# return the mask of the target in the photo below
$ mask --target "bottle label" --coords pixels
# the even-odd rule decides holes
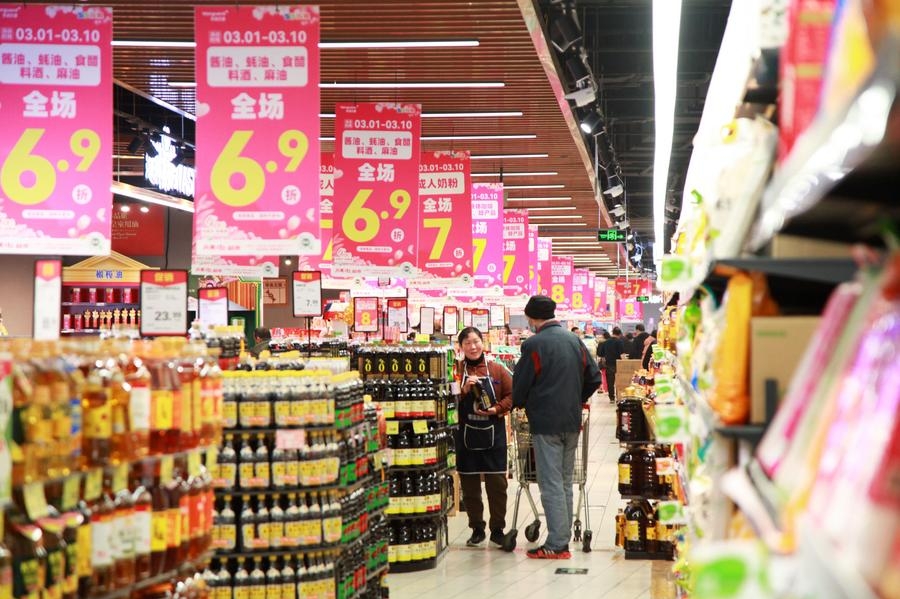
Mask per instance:
[[[234,599],[250,599],[250,590],[248,586],[240,585],[242,586],[234,586],[233,593]]]
[[[294,599],[295,587],[294,582],[283,582],[281,586],[281,591],[280,599]]]
[[[77,575],[77,565],[78,559],[77,542],[73,543],[69,543],[66,548],[66,565],[65,580],[63,586],[63,593],[68,595],[77,591],[78,578]],[[0,599],[11,599],[3,595],[3,585],[6,584],[3,579],[4,574],[10,570],[7,569],[0,569]]]
[[[267,462],[257,462],[254,469],[255,473],[257,479],[260,479],[259,486],[268,487],[270,482],[270,464]]]
[[[321,520],[304,520],[300,522],[301,526],[301,534],[300,536],[302,545],[312,545],[321,543]]]
[[[618,471],[619,483],[625,485],[631,485],[631,468],[629,464],[618,464]]]
[[[91,439],[109,439],[112,434],[112,410],[108,401],[100,405],[91,408],[85,411],[84,416],[84,437]]]
[[[26,595],[30,595],[33,593],[38,593],[44,584],[42,573],[42,569],[37,559],[19,561],[18,569]]]
[[[324,541],[327,543],[335,543],[340,541],[342,533],[342,519],[340,515],[336,517],[331,517],[324,519],[322,524],[324,535]]]
[[[118,521],[114,529],[113,533],[117,538],[118,559],[131,559],[134,557],[136,544],[135,535],[135,515],[133,513],[117,519]]]
[[[248,588],[250,589],[249,596],[250,599],[266,599],[266,586],[263,584],[253,584]]]
[[[269,546],[270,532],[270,524],[266,522],[257,523],[256,538],[254,541],[254,546],[261,548]]]
[[[222,405],[223,419],[224,428],[236,428],[238,421],[238,406],[236,402],[232,400],[227,401],[223,401]]]
[[[138,555],[149,555],[152,551],[152,515],[149,510],[143,509],[136,512],[133,516],[134,552]]]
[[[279,400],[274,403],[275,425],[287,425],[291,412],[291,405],[289,400]]]
[[[239,422],[242,426],[249,427],[254,425],[255,406],[255,402],[245,401],[241,401],[238,407]]]
[[[171,508],[166,511],[167,517],[167,548],[178,548],[181,544],[181,509],[176,507],[177,508]]]
[[[99,567],[107,567],[112,565],[113,561],[113,556],[111,550],[112,541],[111,534],[111,527],[109,522],[97,520],[91,522],[91,567],[95,569]]]
[[[217,537],[219,541],[219,548],[230,550],[232,550],[236,547],[237,535],[236,525],[232,524],[222,524],[217,527]]]
[[[640,529],[639,522],[634,520],[627,520],[625,524],[625,537],[627,541],[631,541],[636,542],[640,541]]]
[[[197,435],[201,431],[203,423],[203,413],[201,384],[199,378],[193,381],[192,386],[191,417],[192,429]]]
[[[89,523],[78,527],[76,535],[76,545],[78,549],[78,559],[76,567],[76,572],[78,577],[90,576],[92,571],[91,567],[92,547],[92,527]]]
[[[234,487],[237,479],[237,466],[233,463],[220,463],[216,465],[217,473],[217,480],[215,482],[215,486],[219,488],[230,488]]]
[[[287,468],[287,464],[284,462],[274,462],[272,465],[272,484],[276,487],[282,487],[287,484],[285,480]]]
[[[296,546],[300,544],[302,533],[301,521],[290,521],[285,523],[285,528],[286,546]]]
[[[253,548],[256,534],[256,525],[251,523],[252,524],[241,524],[241,539],[242,545],[245,550]]]
[[[284,482],[285,486],[296,486],[299,482],[299,464],[296,460],[292,460],[286,463],[286,469],[284,477]]]
[[[282,546],[282,540],[285,535],[285,526],[283,521],[276,522],[269,522],[268,535],[270,547],[276,548]]]
[[[130,426],[132,431],[147,431],[150,429],[151,417],[151,392],[148,386],[132,386],[129,398]]]
[[[254,415],[254,423],[258,426],[267,426],[271,425],[271,414],[269,401],[265,400],[263,401],[258,401],[253,403]]]
[[[174,416],[174,405],[175,401],[173,393],[167,390],[152,390],[151,395],[152,410],[151,413],[151,430],[169,430],[173,428]]]
[[[191,537],[190,503],[190,496],[186,495],[181,498],[179,503],[180,521],[179,545],[188,541]]]
[[[168,544],[168,511],[163,512],[153,512],[151,516],[151,551],[155,553],[166,551]]]
[[[192,412],[192,388],[190,382],[182,385],[181,389],[174,392],[174,418],[173,427],[178,430],[187,433],[192,432],[192,424],[191,420]]]
[[[216,586],[212,595],[212,599],[232,599],[232,586]]]
[[[254,479],[254,463],[241,463],[239,467],[240,485],[243,488],[250,488],[255,486]]]
[[[266,599],[281,599],[281,584],[271,583],[266,585]]]
[[[655,525],[653,526],[647,526],[645,532],[646,540],[650,541],[653,540],[657,540],[656,527]]]
[[[47,553],[47,583],[52,586],[61,585],[64,579],[65,571],[65,554],[60,550],[56,550]],[[59,589],[61,595],[61,587]]]
[[[398,561],[397,549],[398,549],[396,545],[389,545],[388,550],[388,563],[394,563]]]

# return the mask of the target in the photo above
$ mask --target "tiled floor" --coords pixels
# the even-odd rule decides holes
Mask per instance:
[[[436,569],[416,573],[388,574],[391,599],[456,598],[478,599],[490,597],[498,598],[535,599],[568,597],[577,592],[581,597],[596,599],[668,599],[674,597],[670,562],[626,561],[621,551],[614,547],[615,524],[614,517],[619,507],[625,507],[617,492],[617,462],[620,452],[614,433],[615,412],[606,395],[596,396],[592,404],[589,438],[590,445],[587,474],[587,485],[591,524],[593,529],[593,552],[583,553],[579,544],[569,545],[574,549],[572,559],[564,561],[527,559],[526,549],[539,545],[526,542],[522,531],[532,517],[524,494],[520,505],[518,546],[512,554],[491,547],[467,548],[464,544],[470,533],[464,513],[450,518],[449,529],[451,546]],[[512,508],[518,483],[510,481],[507,526],[511,526]],[[558,567],[588,568],[587,574],[555,574]],[[537,484],[530,486],[539,510],[540,504]],[[544,529],[547,524],[541,515]]]

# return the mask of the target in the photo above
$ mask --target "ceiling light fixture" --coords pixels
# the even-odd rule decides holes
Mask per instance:
[[[556,239],[569,240],[596,240],[596,236],[583,236],[561,235],[546,235],[545,237],[552,240]]]
[[[148,206],[141,206],[139,209],[141,213],[149,213],[150,209]]]
[[[135,136],[130,142],[126,149],[131,153],[134,154],[138,153],[144,144],[144,140],[142,136]]]
[[[319,82],[319,89],[449,89],[474,88],[478,89],[485,88],[505,88],[505,82],[487,81],[479,81],[467,82],[463,81],[453,82],[409,82],[395,81],[373,82]],[[197,83],[189,81],[169,81],[168,86],[172,88],[196,88]]]
[[[482,112],[475,111],[471,112],[457,112],[435,113],[423,113],[421,118],[488,118],[511,117],[521,117],[524,113],[521,111],[486,111]],[[336,117],[335,113],[320,113],[318,117],[326,119],[332,119]]]
[[[602,113],[597,108],[587,113],[580,123],[580,128],[585,134],[590,135],[602,129],[605,123]]]
[[[115,180],[111,185],[110,189],[113,194],[148,203],[193,213],[194,211],[194,205],[192,201],[178,198],[150,190],[141,188]]]
[[[492,173],[472,173],[471,177],[504,177],[539,176],[555,176],[559,173],[555,171],[535,171],[533,172],[514,172]]]
[[[625,207],[621,204],[616,204],[613,208],[609,210],[609,214],[615,217],[620,217],[624,216],[626,212]]]
[[[546,227],[584,227],[589,224],[585,222],[579,222],[577,223],[538,223],[539,226]]]
[[[624,192],[624,185],[621,178],[618,174],[614,173],[607,177],[607,188],[603,192],[613,198],[619,198]]]
[[[550,25],[550,33],[551,43],[558,52],[563,53],[575,44],[580,43],[583,37],[581,29],[572,12],[563,8],[552,17]]]
[[[565,201],[572,200],[572,196],[550,196],[548,197],[533,197],[523,198],[515,197],[517,198],[509,197],[505,200],[508,202],[526,202],[549,201]]]
[[[121,205],[120,206],[120,210],[122,213],[126,213],[130,212],[131,208],[129,205],[125,204]]]
[[[623,230],[628,229],[630,226],[630,222],[626,217],[625,219],[618,221],[616,221],[615,225],[618,229]]]
[[[530,220],[540,220],[563,219],[569,220],[574,219],[579,219],[584,218],[580,215],[536,215],[530,217]]]
[[[318,47],[325,49],[396,49],[419,48],[439,48],[478,47],[481,43],[477,40],[387,40],[383,41],[320,41]],[[125,40],[113,40],[111,46],[116,47],[145,48],[174,48],[191,49],[196,47],[196,42],[192,41]]]
[[[471,155],[470,160],[507,159],[516,159],[549,158],[549,154],[541,153],[533,153],[527,154],[500,154],[478,155]]]
[[[547,211],[565,211],[574,210],[577,208],[573,206],[560,206],[558,207],[539,207],[527,208],[528,212]]]
[[[534,185],[504,185],[504,190],[523,189],[561,189],[566,186],[563,184],[536,184]]]
[[[423,141],[461,141],[484,140],[528,139],[533,139],[538,136],[534,134],[499,134],[487,135],[468,135],[446,136],[423,136],[419,139]],[[321,136],[319,141],[335,141],[335,136]]]

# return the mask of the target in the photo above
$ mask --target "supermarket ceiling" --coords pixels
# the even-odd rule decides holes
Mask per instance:
[[[333,137],[335,103],[384,100],[422,103],[424,149],[469,149],[473,156],[474,181],[503,181],[508,191],[507,207],[555,208],[531,213],[540,217],[542,235],[589,237],[605,217],[601,212],[594,193],[593,143],[579,131],[577,110],[561,97],[571,87],[557,61],[553,48],[529,32],[545,29],[550,0],[428,0],[416,2],[409,0],[334,0],[321,2],[322,42],[429,41],[453,40],[478,43],[453,47],[413,48],[322,48],[321,82],[358,84],[321,89],[322,136]],[[632,225],[645,238],[652,238],[651,187],[653,148],[653,102],[650,0],[578,0],[576,4],[589,61],[599,85],[599,98],[625,179]],[[142,124],[168,125],[174,134],[193,144],[195,123],[132,92],[146,93],[192,116],[195,112],[194,49],[150,46],[114,48],[117,121],[116,171],[124,175],[141,167],[126,147]],[[681,184],[728,11],[728,0],[689,0],[684,9],[679,90],[671,183],[673,191]],[[113,6],[115,41],[193,42],[194,5],[228,4],[221,0],[193,2],[180,1],[89,0],[84,3]],[[449,89],[401,89],[390,85],[417,82],[489,83],[495,87],[460,87]],[[615,264],[615,245],[600,249],[614,258],[593,266],[600,272]],[[554,252],[596,255],[596,246]],[[271,4],[274,0],[241,0],[242,5]],[[373,90],[364,85],[379,82],[389,87]],[[322,151],[333,151],[333,143],[325,140]],[[468,139],[464,136],[501,137],[497,139]]]

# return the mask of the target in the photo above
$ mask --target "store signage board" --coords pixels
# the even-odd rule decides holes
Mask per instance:
[[[369,333],[378,331],[379,298],[375,297],[357,297],[353,299],[354,313],[354,330],[357,332]]]
[[[626,240],[626,233],[624,230],[616,229],[598,229],[598,241],[606,243],[624,243]]]
[[[492,305],[489,307],[490,319],[490,327],[504,327],[507,323],[505,306],[499,305]]]
[[[528,259],[529,275],[527,289],[527,295],[534,295],[538,293],[538,257],[539,229],[537,225],[528,224]]]
[[[442,329],[442,333],[447,335],[454,336],[456,335],[459,329],[459,312],[456,306],[445,306],[443,310]]]
[[[435,309],[432,307],[426,307],[424,306],[420,308],[420,319],[419,332],[423,335],[430,335],[434,334],[434,325]]]
[[[505,296],[523,296],[527,294],[529,284],[528,219],[528,210],[510,210],[503,210],[503,247],[502,254],[503,266],[502,279]]]
[[[55,340],[59,338],[61,313],[60,311],[62,278],[62,261],[57,259],[50,259],[46,260],[36,260],[34,266],[33,336],[34,340]]]
[[[647,303],[651,300],[650,299],[648,295],[640,295],[635,298],[636,301],[642,303]]]
[[[397,327],[401,333],[407,333],[409,328],[408,309],[408,300],[404,298],[394,298],[386,300],[387,310],[387,327]]]
[[[259,279],[277,277],[279,273],[279,256],[222,256],[198,255],[196,251],[197,243],[196,237],[192,242],[191,273],[196,275],[219,276],[227,276]]]
[[[417,232],[420,204],[418,200],[421,122],[421,105],[392,103],[338,103],[336,107],[335,132],[335,179],[333,249],[332,274],[337,277],[409,276],[415,274],[417,263]]]
[[[228,289],[224,287],[202,287],[198,289],[198,320],[203,324],[209,326],[228,326]]]
[[[165,255],[166,241],[165,225],[167,208],[154,205],[140,205],[116,201],[111,216],[111,236],[112,250],[128,256],[161,256]]]
[[[539,290],[539,294],[549,296],[552,283],[552,268],[551,264],[552,248],[552,240],[548,238],[544,238],[538,237],[538,259],[537,270]]]
[[[572,256],[551,256],[551,272],[550,297],[556,304],[556,310],[561,311],[570,310],[572,301],[572,290],[574,271]]]
[[[298,317],[317,317],[322,315],[323,311],[322,286],[322,273],[318,271],[293,271],[292,277],[293,316]]]
[[[487,331],[490,327],[490,310],[486,308],[477,308],[471,310],[471,326],[472,326],[483,332]]]
[[[593,306],[594,289],[589,279],[592,279],[592,273],[587,269],[573,269],[571,301],[570,307],[572,311],[577,314],[589,314]]]
[[[140,306],[141,310],[140,331],[142,336],[180,336],[186,334],[188,327],[187,299],[188,295],[188,273],[184,270],[141,270],[140,275]]]
[[[5,128],[0,138],[0,254],[108,255],[111,248],[111,213],[112,145],[112,9],[93,6],[64,6],[26,5],[0,4],[0,51],[4,58],[0,65],[0,120]]]
[[[317,6],[255,6],[237,5],[195,7],[196,72],[198,113],[196,139],[204,151],[198,153],[194,229],[197,255],[227,256],[319,254],[320,250],[319,222],[320,118],[306,107],[319,105],[319,10]]]
[[[196,169],[182,162],[176,164],[178,155],[177,146],[172,137],[167,135],[170,131],[168,126],[163,126],[162,131],[159,135],[159,141],[155,141],[151,136],[150,143],[156,151],[154,156],[146,152],[144,158],[144,178],[149,184],[165,193],[173,193],[180,196],[192,199],[194,198]]]
[[[467,151],[436,151],[422,153],[419,169],[419,189],[420,215],[418,225],[418,270],[411,283],[419,289],[454,286],[471,286],[473,279],[472,257],[473,251],[472,240],[470,159]]]
[[[472,224],[473,260],[475,287],[480,289],[495,287],[502,290],[503,258],[503,183],[473,183],[472,188]]]

